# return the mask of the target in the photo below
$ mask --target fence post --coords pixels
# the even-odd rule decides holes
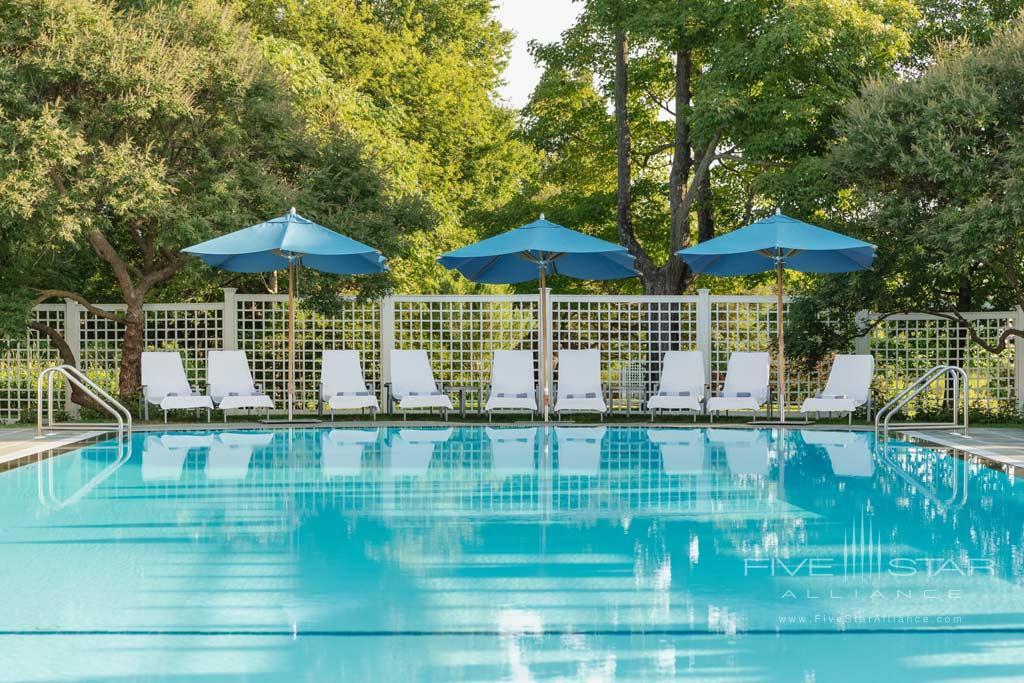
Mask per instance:
[[[223,303],[222,348],[226,350],[237,350],[238,346],[237,311],[236,288],[226,287],[223,290]]]
[[[1017,336],[1014,341],[1014,390],[1016,399],[1016,403],[1018,412],[1024,412],[1024,338]],[[1017,307],[1014,313],[1014,322],[1015,328],[1019,330],[1024,329],[1024,309]]]
[[[712,353],[711,314],[711,297],[709,288],[698,289],[697,296],[696,325],[697,350],[702,353],[706,380],[710,385],[713,379],[711,375],[712,365],[711,351]]]
[[[856,354],[863,355],[869,355],[871,352],[871,342],[870,333],[865,333],[857,336],[854,341],[854,349]],[[863,330],[867,327],[867,323],[869,319],[869,315],[868,311],[862,310],[855,313],[855,323],[858,330]]]
[[[389,296],[381,299],[380,320],[380,351],[381,373],[380,400],[383,411],[390,408],[386,405],[387,399],[383,386],[391,381],[390,352],[395,348],[395,305],[394,298]]]
[[[64,337],[72,353],[75,365],[81,369],[81,324],[83,307],[76,302],[65,298],[64,325]],[[80,407],[71,401],[71,391],[68,390],[65,397],[65,411],[70,415],[77,418],[80,412]]]

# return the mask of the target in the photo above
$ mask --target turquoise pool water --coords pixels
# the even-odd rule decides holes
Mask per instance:
[[[883,676],[890,680],[1020,680],[1024,645],[1024,493],[1007,474],[910,444],[875,445],[872,434],[789,430],[637,428],[320,429],[136,434],[129,454],[106,442],[0,474],[0,680],[244,680],[461,681],[762,680],[827,681]]]

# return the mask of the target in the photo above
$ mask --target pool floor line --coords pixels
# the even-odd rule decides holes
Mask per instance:
[[[1024,634],[1024,627],[941,627],[927,628],[895,628],[834,630],[802,629],[751,629],[730,633],[708,630],[664,629],[631,630],[613,629],[548,629],[532,631],[472,630],[240,630],[146,630],[89,629],[75,630],[24,630],[0,629],[0,637],[55,636],[93,637],[98,636],[141,637],[163,636],[174,637],[333,637],[341,638],[390,637],[532,637],[601,636],[630,637],[644,636],[707,637],[775,636],[910,635],[957,634]]]

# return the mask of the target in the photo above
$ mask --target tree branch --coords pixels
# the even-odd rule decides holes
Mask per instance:
[[[135,286],[130,275],[129,269],[127,265],[101,231],[96,228],[87,233],[87,239],[98,255],[112,267],[116,279],[126,300],[136,297]]]
[[[121,323],[125,322],[122,314],[98,308],[81,295],[70,291],[55,289],[47,289],[45,290],[37,290],[37,295],[30,305],[33,307],[51,298],[61,298],[68,299],[80,304],[88,311],[95,316]]]

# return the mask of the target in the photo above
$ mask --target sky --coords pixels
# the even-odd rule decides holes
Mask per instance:
[[[528,51],[529,41],[553,42],[558,39],[561,33],[571,25],[582,9],[582,3],[565,0],[495,0],[495,14],[501,23],[516,34],[511,53],[509,65],[505,73],[506,84],[499,93],[511,105],[520,108],[526,104],[542,72],[534,63]]]

